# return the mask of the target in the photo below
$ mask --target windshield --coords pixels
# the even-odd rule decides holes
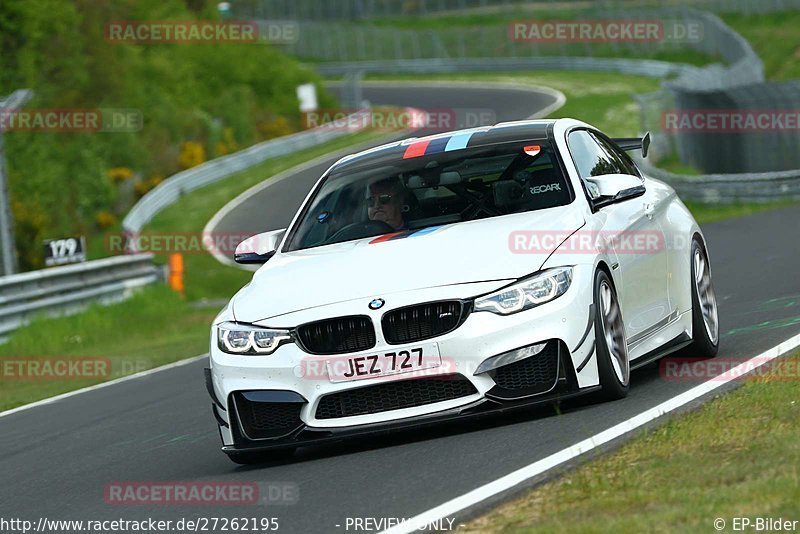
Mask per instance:
[[[549,208],[569,204],[572,199],[571,190],[547,141],[542,140],[477,148],[406,159],[334,172],[325,180],[294,227],[286,250],[291,251],[396,232],[410,231],[428,227]]]

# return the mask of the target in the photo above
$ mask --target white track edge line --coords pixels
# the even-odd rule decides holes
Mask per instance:
[[[409,534],[440,519],[453,515],[516,486],[528,480],[637,429],[652,421],[689,403],[750,372],[800,346],[800,333],[791,338],[743,362],[725,373],[727,377],[723,379],[715,377],[633,417],[580,442],[517,470],[411,518],[391,528],[384,530],[381,534]],[[748,363],[756,358],[757,364]]]
[[[108,387],[154,374],[163,371],[187,365],[208,357],[208,354],[202,354],[158,367],[91,386],[68,392],[20,406],[15,408],[0,412],[0,418],[41,406],[53,403],[70,397],[96,390]]]

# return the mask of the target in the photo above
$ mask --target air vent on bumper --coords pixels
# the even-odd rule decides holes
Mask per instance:
[[[306,401],[299,395],[287,392],[249,391],[239,391],[233,393],[231,397],[244,434],[246,438],[255,440],[281,437],[289,434],[301,427],[303,423],[299,415]],[[282,395],[287,396],[291,395],[299,399],[289,402],[277,402],[266,399],[270,397],[276,397]]]
[[[425,405],[465,397],[478,392],[470,381],[460,374],[453,374],[430,378],[418,378],[395,381],[344,391],[323,396],[320,401],[316,411],[316,419],[331,419],[370,414]]]
[[[489,375],[503,392],[515,396],[526,396],[547,393],[555,387],[559,379],[559,341],[551,340],[546,345],[542,351],[536,354],[503,366],[498,367],[488,372]],[[492,390],[502,397],[497,390]]]

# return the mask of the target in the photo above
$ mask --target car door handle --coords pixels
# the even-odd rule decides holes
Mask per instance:
[[[645,203],[644,206],[644,213],[647,218],[651,220],[653,219],[655,208],[654,210],[654,205],[651,203]]]

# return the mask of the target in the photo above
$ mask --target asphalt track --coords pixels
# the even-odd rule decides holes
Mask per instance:
[[[219,442],[202,379],[203,362],[196,362],[0,418],[0,517],[29,519],[170,519],[208,517],[279,517],[281,532],[344,532],[347,517],[411,517],[608,428],[697,385],[695,381],[663,380],[656,364],[633,372],[630,396],[622,401],[595,405],[577,402],[562,406],[558,416],[551,407],[471,424],[457,424],[433,431],[408,433],[301,451],[293,462],[243,468],[230,463],[219,450]],[[800,332],[800,285],[797,236],[800,208],[792,207],[705,226],[720,306],[722,341],[720,358],[746,359]],[[111,506],[104,501],[104,487],[122,481],[278,482],[299,490],[297,504],[262,506]],[[294,210],[288,205],[301,199],[325,164],[264,190],[263,196],[243,205],[222,221],[219,230],[266,230],[284,223]],[[522,117],[534,111],[513,106],[512,99],[487,95],[485,101],[498,109],[498,120],[507,104]],[[450,106],[459,101],[460,91],[450,91],[447,97]],[[415,102],[424,97],[433,91],[412,96]],[[393,95],[410,98],[401,88]],[[387,91],[385,103],[395,103]]]

